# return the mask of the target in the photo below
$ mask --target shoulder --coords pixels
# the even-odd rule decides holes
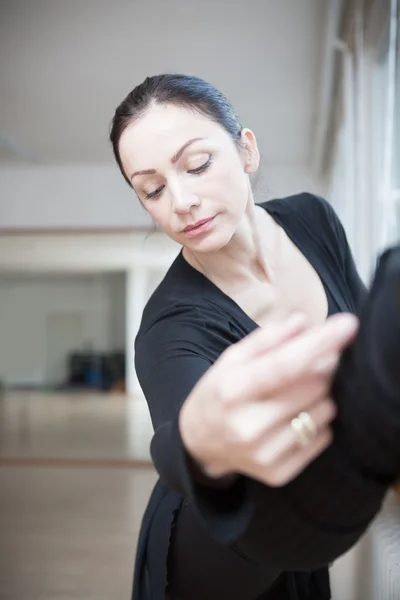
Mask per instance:
[[[321,196],[306,192],[301,193],[267,201],[262,205],[268,210],[273,213],[284,215],[285,214],[290,214],[300,217],[307,217],[311,222],[329,224],[336,227],[337,222],[340,222],[338,217],[332,205],[325,199]]]
[[[169,305],[164,312],[155,319],[147,320],[141,327],[135,340],[135,369],[142,388],[146,395],[161,379],[165,383],[173,377],[190,379],[197,372],[202,373],[210,366],[217,361],[219,357],[234,341],[229,322],[204,302],[199,301],[192,304],[181,301],[178,306]]]
[[[229,319],[223,310],[213,298],[212,292],[208,293],[207,282],[201,274],[187,267],[185,260],[175,262],[149,300],[143,312],[141,324],[135,340],[135,346],[136,354],[143,353],[160,356],[166,353],[175,354],[190,352],[214,360],[233,341]]]
[[[194,305],[202,298],[204,283],[201,278],[194,270],[189,268],[180,253],[170,267],[162,280],[150,297],[144,309],[138,336],[139,340],[158,323],[164,323],[172,320],[176,321],[183,320],[188,317],[188,309],[190,306],[190,316],[193,318],[199,318],[199,314]]]
[[[330,249],[336,253],[341,253],[347,244],[345,232],[341,222],[333,206],[327,200],[320,196],[306,192],[268,201],[261,205],[272,215],[275,215],[283,221],[292,222],[292,227],[296,227],[307,233],[319,244]]]

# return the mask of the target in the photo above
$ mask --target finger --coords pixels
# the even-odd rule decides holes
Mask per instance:
[[[354,316],[341,314],[342,319],[332,318],[322,326],[310,329],[283,344],[270,353],[256,358],[246,363],[238,372],[234,374],[232,383],[241,394],[245,392],[251,397],[258,397],[259,399],[278,394],[285,388],[304,378],[320,371],[320,360],[341,352],[352,340],[357,330],[358,321]]]
[[[275,412],[277,422],[287,417],[292,411],[292,406],[299,411],[310,404],[317,398],[322,398],[331,387],[332,379],[340,359],[339,352],[321,358],[314,363],[312,372],[295,381],[287,380],[287,384],[278,389],[278,385],[267,388],[269,378],[265,374],[265,370],[259,371],[258,376],[261,381],[257,384],[254,378],[250,388],[249,379],[243,376],[243,371],[232,372],[229,378],[224,381],[223,385],[226,402],[231,404],[238,403],[268,402]]]
[[[318,431],[320,431],[334,420],[337,414],[337,406],[331,398],[327,398],[327,397],[318,402],[307,411],[312,419],[316,425]]]
[[[283,394],[271,399],[267,399],[262,402],[253,402],[254,406],[258,404],[264,407],[268,412],[271,422],[270,426],[272,431],[288,422],[301,412],[310,410],[317,402],[326,397],[330,388],[330,383],[326,377],[315,377],[314,377],[303,382],[297,383],[289,388]]]
[[[332,443],[333,437],[332,433],[330,429],[324,429],[318,436],[309,446],[299,449],[297,453],[292,454],[272,473],[267,472],[263,480],[269,485],[275,487],[279,487],[285,485],[294,479]]]
[[[291,455],[298,453],[299,449],[304,449],[299,443],[297,435],[291,426],[291,418],[284,427],[281,426],[277,429],[264,436],[263,441],[257,448],[254,453],[254,460],[260,464],[271,467],[278,467],[282,461],[287,461]],[[306,410],[316,427],[316,436],[319,436],[335,418],[337,411],[336,406],[331,399],[325,398]],[[293,419],[300,413],[292,414]]]
[[[309,329],[297,338],[287,343],[287,353],[293,358],[297,357],[303,359],[297,362],[301,365],[312,365],[322,357],[340,352],[353,340],[358,328],[358,319],[354,315],[342,313],[333,316],[327,319],[323,325],[317,326]],[[285,348],[282,348],[283,355]]]
[[[222,354],[218,360],[221,363],[225,363],[230,372],[220,383],[220,401],[225,404],[233,404],[249,396],[249,383],[243,372],[243,363],[250,362],[258,357],[264,357],[266,352],[271,351],[304,332],[307,326],[307,317],[302,313],[295,313],[288,318],[285,322],[270,324],[267,329],[259,328],[229,348]],[[237,363],[237,368],[235,371],[235,363]]]
[[[235,353],[237,350],[238,359],[241,363],[245,359],[249,360],[254,357],[269,351],[273,349],[303,332],[304,332],[308,325],[307,317],[302,313],[295,313],[290,316],[285,322],[269,324],[267,328],[258,328],[253,332],[234,345]]]
[[[241,405],[226,414],[225,419],[226,437],[227,443],[239,446],[250,446],[257,447],[263,441],[280,432],[283,428],[288,429],[290,421],[301,412],[306,411],[310,413],[316,404],[320,403],[322,398],[326,397],[328,389],[324,381],[320,379],[314,379],[313,381],[305,383],[289,390],[290,397],[281,396],[274,399],[269,399],[262,402],[249,402]],[[294,436],[292,431],[291,440],[294,444]]]
[[[313,372],[318,375],[319,374],[322,376],[332,376],[335,372],[338,366],[340,358],[340,353],[336,351],[336,353],[324,356],[317,360],[313,365]]]

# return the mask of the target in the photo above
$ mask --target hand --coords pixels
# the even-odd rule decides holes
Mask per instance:
[[[332,442],[330,424],[335,416],[335,405],[328,395],[332,378],[342,351],[352,340],[359,324],[353,315],[341,314],[329,318],[322,326],[308,328],[303,316],[292,317],[284,324],[269,325],[267,329],[259,329],[226,350],[196,385],[182,407],[180,415],[180,428],[183,442],[189,453],[210,477],[220,477],[233,473],[247,475],[272,486],[281,486],[293,479]],[[290,422],[302,412],[308,412],[317,427],[315,439],[305,447],[301,447]]]

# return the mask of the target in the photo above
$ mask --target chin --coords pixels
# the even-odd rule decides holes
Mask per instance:
[[[223,235],[221,231],[221,233],[214,232],[209,235],[202,238],[186,239],[185,240],[183,245],[189,250],[196,254],[210,254],[215,253],[221,250],[227,246],[231,239],[233,235]]]

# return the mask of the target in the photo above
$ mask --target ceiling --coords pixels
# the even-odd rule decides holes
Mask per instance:
[[[255,130],[264,158],[271,164],[306,164],[310,158],[316,115],[326,0],[201,0],[113,0],[0,0],[0,162],[77,163],[99,163],[112,160],[108,137],[109,124],[115,108],[128,92],[148,75],[169,71],[192,73],[211,81],[224,92],[232,102],[243,124]]]

